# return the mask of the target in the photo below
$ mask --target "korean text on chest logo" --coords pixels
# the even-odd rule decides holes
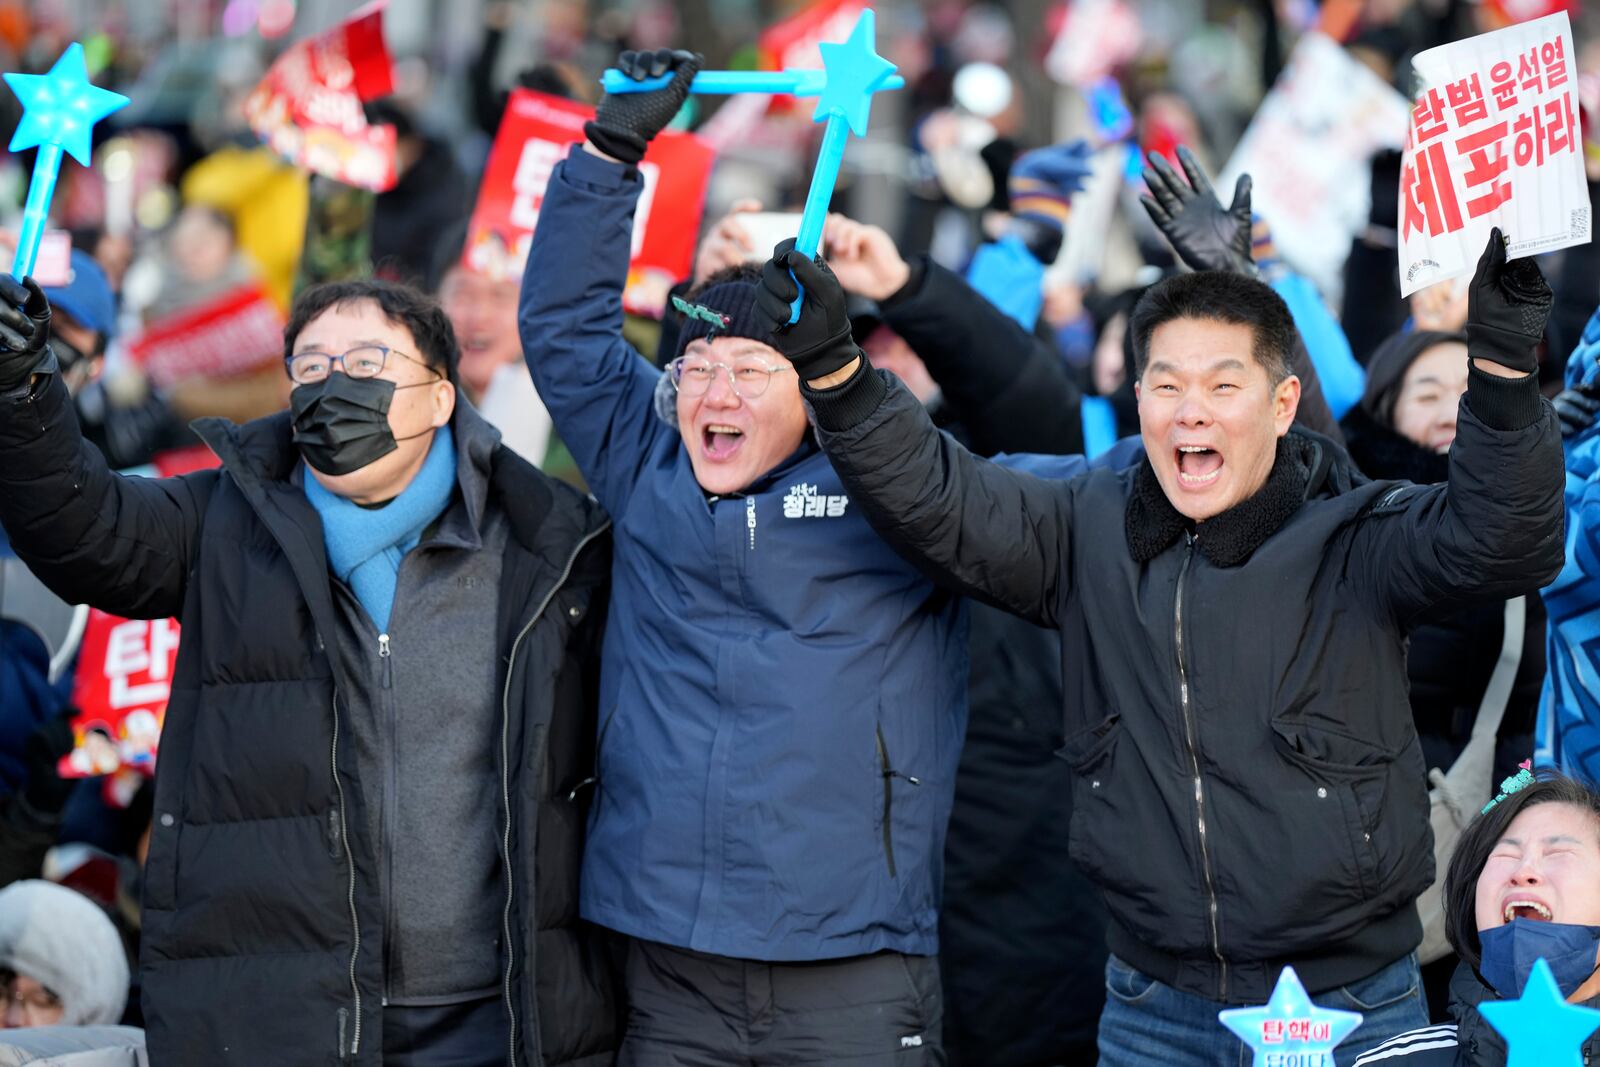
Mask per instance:
[[[800,483],[790,489],[783,499],[783,513],[785,518],[835,518],[844,516],[849,501],[847,496],[819,494],[817,487],[808,483]]]

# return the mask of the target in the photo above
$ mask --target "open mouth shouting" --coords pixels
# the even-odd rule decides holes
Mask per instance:
[[[1180,487],[1191,490],[1204,490],[1215,484],[1220,476],[1225,463],[1223,455],[1218,451],[1206,445],[1179,445],[1175,450],[1175,463]]]
[[[1522,919],[1541,922],[1553,922],[1553,913],[1549,906],[1536,898],[1523,893],[1518,893],[1507,898],[1502,905],[1501,914],[1504,922],[1508,924],[1516,919]]]
[[[702,427],[701,435],[702,453],[706,459],[716,462],[721,462],[731,459],[739,450],[745,437],[742,430],[729,424],[709,423]]]

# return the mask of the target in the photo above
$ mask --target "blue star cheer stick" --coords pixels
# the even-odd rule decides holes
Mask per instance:
[[[845,43],[820,43],[824,71],[746,72],[699,72],[691,82],[691,93],[785,92],[819,97],[813,119],[827,124],[797,234],[796,251],[815,258],[849,134],[864,136],[868,125],[872,96],[876,92],[903,87],[903,79],[895,75],[896,66],[875,53],[875,12],[865,8]],[[666,86],[671,75],[635,83],[617,71],[608,69],[601,81],[607,92],[638,92]],[[803,293],[792,305],[790,324],[798,321]]]
[[[19,278],[32,274],[59,174],[63,151],[87,167],[91,159],[91,138],[93,125],[131,101],[125,96],[94,86],[88,78],[82,45],[73,42],[46,75],[7,74],[3,76],[23,105],[24,115],[8,147],[13,153],[35,147],[39,148],[24,208],[22,227],[10,273]]]
[[[1229,1009],[1218,1012],[1218,1020],[1253,1050],[1254,1067],[1335,1067],[1334,1048],[1359,1027],[1363,1016],[1359,1013],[1318,1007],[1310,998],[1292,967],[1284,967],[1269,1002],[1265,1007]]]
[[[1535,963],[1519,1000],[1487,1001],[1479,1004],[1477,1011],[1506,1039],[1508,1050],[1507,1067],[1582,1067],[1586,1060],[1582,1050],[1585,1042],[1600,1024],[1600,1011],[1566,1002],[1547,962],[1539,958]]]

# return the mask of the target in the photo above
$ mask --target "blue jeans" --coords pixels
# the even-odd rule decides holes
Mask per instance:
[[[1217,1014],[1225,1005],[1179,991],[1139,972],[1113,954],[1106,965],[1107,997],[1099,1028],[1099,1067],[1251,1067],[1251,1050],[1217,1020]],[[1393,1037],[1429,1023],[1416,955],[1411,953],[1361,981],[1313,995],[1312,1000],[1320,1006],[1362,1012],[1362,1025],[1335,1049],[1337,1067],[1351,1067],[1360,1054]]]

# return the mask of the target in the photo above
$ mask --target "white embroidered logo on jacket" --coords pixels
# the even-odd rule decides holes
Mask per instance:
[[[792,487],[783,499],[783,513],[785,518],[803,518],[843,517],[849,501],[846,495],[819,495],[817,487],[808,483],[801,483]]]

